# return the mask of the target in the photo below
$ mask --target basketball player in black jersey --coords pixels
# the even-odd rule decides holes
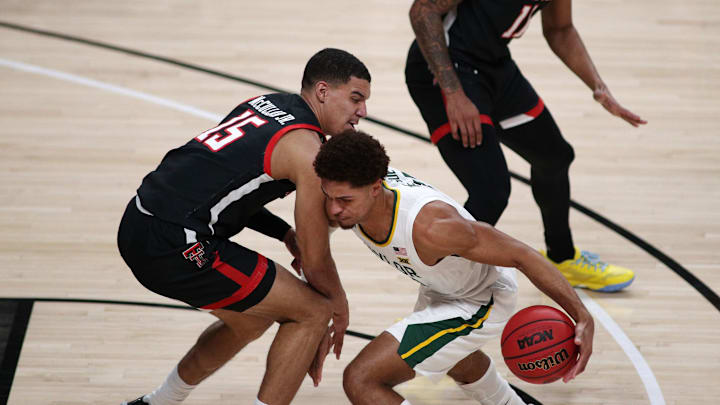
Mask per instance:
[[[519,37],[525,32],[533,15],[541,10],[543,33],[551,49],[593,92],[593,97],[609,112],[636,127],[647,122],[617,103],[599,75],[572,22],[570,0],[415,0],[410,11],[410,19],[416,38],[408,53],[405,72],[407,86],[429,129],[433,143],[437,145],[442,157],[470,194],[464,206],[478,220],[495,225],[506,206],[510,192],[510,176],[499,142],[514,150],[531,164],[531,180],[533,195],[540,208],[545,229],[546,255],[573,285],[600,291],[616,291],[626,287],[635,279],[631,270],[599,261],[597,255],[574,248],[568,219],[570,196],[568,170],[574,156],[572,147],[566,142],[548,110],[513,61],[507,46],[511,39]]]
[[[255,404],[289,404],[296,393],[306,372],[319,384],[324,356],[315,357],[320,342],[334,345],[335,354],[339,357],[349,319],[347,300],[328,246],[328,224],[324,211],[324,196],[311,164],[325,137],[353,128],[366,114],[366,101],[370,95],[370,75],[363,63],[349,53],[336,49],[325,49],[314,55],[306,64],[300,94],[269,94],[255,97],[240,104],[217,126],[202,133],[184,145],[168,152],[156,170],[147,175],[128,205],[120,225],[118,240],[120,253],[140,283],[152,291],[210,312],[220,319],[206,329],[159,388],[129,404],[179,405],[195,386],[222,366],[247,344],[260,336],[276,321],[280,326],[268,354],[265,374]],[[304,271],[308,284],[302,282],[277,263],[228,239],[247,226],[284,242],[295,258],[294,267]],[[269,202],[285,196],[295,190],[295,220],[297,231],[263,207]]]

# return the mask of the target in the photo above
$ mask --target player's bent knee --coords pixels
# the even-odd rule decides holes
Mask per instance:
[[[272,305],[276,312],[282,313],[278,320],[283,321],[308,322],[327,325],[332,313],[330,301],[326,297],[312,289],[308,284],[295,277],[281,266],[278,266],[278,270],[277,277],[270,293],[266,304]]]
[[[563,145],[559,148],[559,152],[550,160],[551,166],[561,170],[567,170],[573,161],[574,161],[575,155],[573,147],[567,142],[563,142]]]
[[[317,293],[316,292],[314,297],[304,302],[304,307],[295,320],[300,322],[304,322],[316,325],[322,328],[326,328],[332,316],[332,307],[329,299]]]
[[[575,153],[573,148],[570,144],[563,140],[561,144],[553,149],[553,152],[548,154],[541,159],[538,159],[530,164],[533,171],[539,171],[549,173],[566,172],[575,158]]]
[[[312,317],[311,321],[317,323],[323,327],[323,328],[327,326],[331,318],[333,313],[331,304],[329,300],[325,297],[321,297],[315,305],[312,312]]]
[[[479,221],[488,223],[494,225],[498,221],[508,204],[509,198],[509,189],[507,193],[496,193],[491,196],[485,196],[482,198],[477,198],[471,194],[464,207]]]
[[[343,387],[346,394],[351,401],[355,398],[359,397],[364,390],[369,381],[368,380],[369,373],[366,372],[362,366],[358,365],[358,363],[353,361],[345,369],[343,373]]]

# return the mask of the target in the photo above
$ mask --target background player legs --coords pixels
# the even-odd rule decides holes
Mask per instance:
[[[389,332],[384,332],[369,343],[345,369],[343,377],[343,386],[346,394],[353,404],[380,404],[397,405],[403,402],[403,397],[393,390],[394,386],[410,380],[415,377],[415,373],[405,361],[397,354],[399,343]]]
[[[465,148],[460,141],[456,141],[449,134],[440,140],[437,145],[443,159],[463,185],[469,194],[464,206],[477,220],[491,224],[496,224],[507,205],[511,189],[510,180],[507,164],[500,146],[494,127],[490,125],[482,124],[483,140],[482,144],[475,148]]]
[[[533,195],[541,211],[545,232],[545,240],[548,251],[548,256],[557,263],[574,257],[575,251],[569,224],[569,210],[570,196],[569,167],[574,158],[574,152],[571,146],[563,137],[549,111],[545,108],[540,115],[530,122],[506,130],[498,129],[498,135],[501,141],[531,164],[531,186]]]

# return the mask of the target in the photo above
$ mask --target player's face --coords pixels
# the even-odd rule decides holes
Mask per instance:
[[[349,129],[354,129],[360,119],[367,116],[366,100],[370,97],[370,83],[366,80],[352,76],[350,80],[346,83],[335,85],[328,85],[325,101],[326,117],[323,128],[324,132],[330,135],[335,135]]]
[[[346,182],[339,182],[322,179],[322,188],[326,198],[326,212],[329,220],[335,222],[343,229],[350,229],[355,225],[363,222],[369,215],[374,201],[376,185],[372,185],[360,187],[354,187]]]

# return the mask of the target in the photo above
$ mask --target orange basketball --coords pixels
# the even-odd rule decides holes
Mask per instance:
[[[578,347],[574,342],[575,332],[575,324],[565,313],[553,307],[541,305],[535,305],[521,310],[511,317],[503,331],[501,341],[502,354],[508,367],[516,376],[525,381],[536,384],[543,384],[555,381],[563,376],[577,361]]]

